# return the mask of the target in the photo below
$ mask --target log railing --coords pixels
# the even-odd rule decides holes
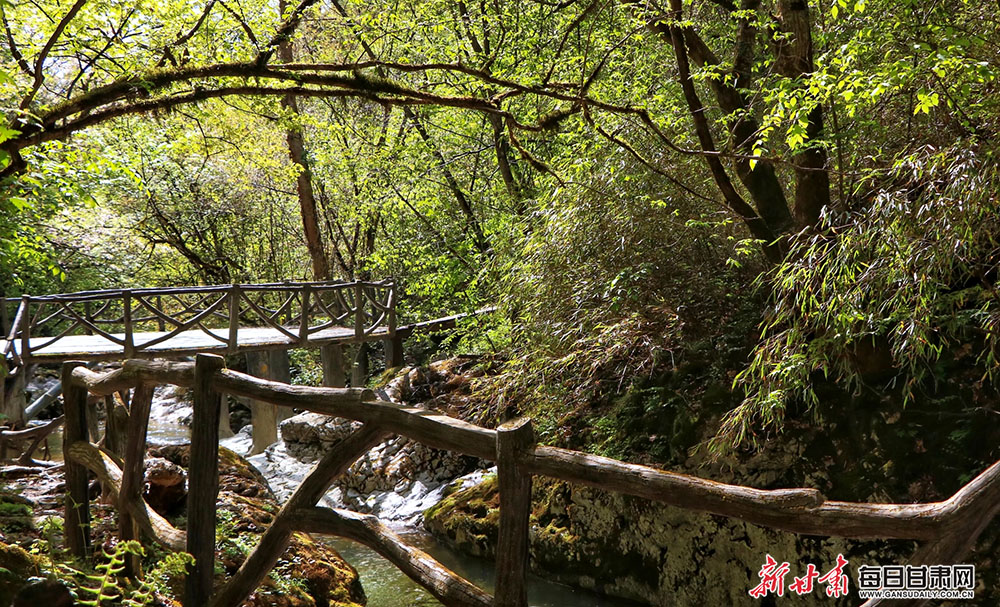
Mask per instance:
[[[163,356],[162,349],[154,348],[186,332],[196,331],[216,343],[214,350],[231,353],[237,350],[240,328],[266,328],[275,331],[290,344],[303,347],[318,338],[322,340],[322,331],[336,327],[353,328],[355,340],[369,339],[376,331],[391,336],[395,333],[397,292],[392,280],[377,282],[294,282],[193,287],[121,289],[38,296],[22,295],[6,330],[2,355],[17,367],[34,361],[38,352],[69,336],[86,335],[102,338],[113,347],[102,349],[105,358],[130,358],[138,356]],[[11,299],[3,300],[4,317],[8,316]]]
[[[965,557],[984,528],[1000,512],[1000,461],[985,470],[946,501],[917,504],[873,504],[827,500],[818,490],[807,488],[765,490],[716,482],[573,451],[536,445],[529,419],[512,420],[493,431],[433,412],[375,400],[372,391],[358,388],[321,388],[290,385],[261,379],[223,368],[223,358],[199,353],[195,363],[129,360],[118,370],[98,374],[72,361],[64,365],[66,484],[66,540],[71,553],[85,557],[89,549],[88,469],[106,485],[121,514],[120,532],[134,538],[137,533],[173,550],[185,549],[196,558],[188,577],[184,604],[189,606],[236,607],[252,593],[286,548],[293,531],[338,535],[367,545],[387,558],[444,604],[459,607],[524,607],[532,476],[539,475],[645,498],[689,510],[724,516],[793,533],[854,538],[910,539],[922,542],[910,563],[917,564],[954,563]],[[497,462],[500,511],[495,597],[490,595],[403,541],[372,516],[316,506],[335,478],[372,447],[394,433],[430,446]],[[243,565],[222,587],[213,590],[216,503],[218,488],[218,432],[220,400],[224,393],[358,421],[363,426],[327,452],[284,505]],[[169,384],[194,388],[194,414],[186,532],[177,530],[148,506],[136,490],[142,483],[142,458],[152,385]],[[87,441],[86,394],[108,395],[134,387],[127,448],[122,464]]]

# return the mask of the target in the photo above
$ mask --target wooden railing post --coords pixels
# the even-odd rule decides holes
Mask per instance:
[[[158,294],[155,299],[155,306],[161,313],[165,313],[162,302],[162,297]],[[165,322],[163,318],[157,317],[157,323],[158,331],[163,332],[166,330],[166,326]]]
[[[124,335],[124,354],[125,358],[129,358],[133,357],[135,350],[132,322],[132,309],[131,292],[128,288],[122,291],[123,311]]]
[[[285,322],[286,326],[290,324],[292,319],[292,306],[290,301],[286,308],[285,305]],[[283,280],[282,284],[289,288],[289,294],[291,291],[291,282],[287,280]],[[278,320],[276,317],[276,321]]]
[[[517,463],[521,456],[531,450],[535,443],[531,422],[529,418],[521,418],[504,423],[497,430],[497,470],[500,505],[499,530],[496,559],[496,585],[494,607],[526,607],[527,601],[525,584],[528,568],[532,475]]]
[[[64,532],[67,550],[73,555],[80,558],[86,558],[90,544],[90,518],[87,471],[85,467],[67,458],[64,465],[66,487]],[[61,378],[64,403],[65,424],[63,438],[63,452],[67,454],[69,446],[78,441],[87,441],[88,430],[86,416],[87,390],[72,381],[73,368],[86,364],[80,361],[68,361],[62,365]]]
[[[91,313],[91,305],[90,301],[84,301],[84,317],[88,323],[93,323],[93,319]],[[85,331],[85,335],[93,335],[93,330],[86,326]]]
[[[20,316],[20,324],[21,350],[20,355],[25,364],[30,354],[30,328],[31,324],[30,303],[30,296],[23,295],[19,312]]]
[[[141,504],[144,475],[144,465],[149,417],[154,388],[142,382],[135,387],[131,400],[131,409],[127,423],[126,444],[123,456],[124,463],[121,487],[119,494],[119,535],[122,541],[139,540],[139,529],[130,510],[129,506]],[[134,578],[140,574],[140,559],[131,554],[126,560],[126,574]],[[109,421],[114,410],[108,412]]]
[[[356,355],[352,368],[351,383],[352,387],[364,387],[366,383],[369,371],[369,358],[368,343],[362,341],[358,343]]]
[[[106,429],[105,440],[105,447],[108,452],[120,459],[124,459],[126,451],[126,444],[128,436],[128,426],[129,412],[123,405],[116,402],[112,394],[107,394],[104,398],[106,416],[105,425]]]
[[[299,335],[299,343],[305,348],[308,342],[309,322],[309,312],[311,308],[310,297],[311,293],[309,284],[304,284],[302,288],[302,304],[300,320]]]
[[[364,299],[363,287],[360,281],[355,283],[354,293],[355,307],[355,338],[359,341],[363,340],[365,326],[363,305]]]
[[[221,395],[213,389],[213,375],[224,367],[224,358],[208,354],[197,354],[194,381],[192,432],[189,473],[189,491],[187,501],[187,550],[195,559],[186,579],[184,606],[199,607],[206,605],[211,594],[214,568],[216,521],[216,505],[219,481],[218,470],[218,435]]]
[[[387,326],[389,336],[394,336],[396,332],[397,319],[396,314],[396,308],[397,294],[395,282],[393,280],[389,285],[388,295],[386,304],[387,310]]]
[[[389,292],[387,300],[387,331],[388,335],[383,341],[385,360],[387,368],[393,368],[400,367],[404,364],[403,347],[403,341],[402,336],[397,335],[396,300],[397,299],[395,282],[391,282],[389,286]]]
[[[227,350],[229,354],[233,354],[237,351],[238,347],[239,317],[241,290],[239,284],[232,284],[229,294],[229,329]]]

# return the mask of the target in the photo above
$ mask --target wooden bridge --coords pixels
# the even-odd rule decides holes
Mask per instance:
[[[396,332],[396,287],[391,280],[379,282],[310,282],[259,284],[235,284],[220,286],[105,290],[6,299],[3,308],[3,328],[7,337],[3,346],[3,357],[13,369],[26,364],[60,362],[67,360],[122,360],[128,358],[172,358],[202,352],[230,354],[258,350],[316,347],[393,338]]]
[[[295,386],[225,369],[223,358],[206,352],[232,353],[305,347],[339,348],[341,344],[386,340],[388,365],[401,353],[401,339],[413,331],[455,326],[457,316],[396,328],[394,284],[387,282],[303,283],[104,291],[14,299],[1,361],[17,370],[31,363],[61,361],[65,421],[64,442],[66,488],[65,538],[68,550],[81,558],[90,554],[89,474],[95,474],[118,509],[121,539],[144,538],[174,550],[187,550],[196,560],[187,577],[184,606],[236,607],[257,587],[277,561],[294,531],[339,535],[374,548],[448,607],[526,607],[524,580],[528,571],[532,476],[539,475],[645,498],[685,509],[716,514],[799,534],[917,540],[920,544],[911,561],[914,565],[960,563],[1000,510],[1000,461],[984,471],[945,501],[921,504],[875,504],[834,501],[809,488],[767,490],[730,485],[573,451],[536,445],[529,420],[516,420],[491,430],[436,413],[380,401],[364,388]],[[500,499],[496,591],[493,597],[413,547],[372,516],[316,506],[332,481],[374,445],[395,433],[433,447],[497,462]],[[226,396],[246,398],[276,410],[295,408],[359,421],[364,425],[327,452],[282,508],[238,572],[220,587],[213,584],[219,443]],[[186,530],[178,530],[143,501],[141,493],[149,411],[154,387],[162,383],[193,388],[194,400]],[[104,398],[108,407],[102,449],[89,441],[101,433],[88,394]],[[85,368],[85,361],[129,358],[120,369],[98,374]],[[183,356],[198,352],[195,363],[141,359]],[[5,438],[38,441],[34,430]],[[122,405],[110,397],[122,393]]]

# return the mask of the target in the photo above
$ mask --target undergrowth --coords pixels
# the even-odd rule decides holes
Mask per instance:
[[[919,390],[933,389],[944,376],[943,364],[962,358],[980,371],[978,382],[995,383],[1000,344],[1000,302],[996,288],[1000,258],[1000,173],[992,161],[946,151],[925,150],[898,161],[895,175],[897,187],[877,189],[866,209],[826,215],[821,232],[798,240],[787,261],[759,279],[771,292],[771,304],[761,339],[748,365],[735,382],[747,394],[744,402],[727,416],[711,446],[717,453],[744,446],[759,447],[765,438],[780,430],[791,406],[815,412],[822,403],[816,387],[824,382],[833,383],[856,395],[869,386],[885,394],[898,394],[905,407]]]

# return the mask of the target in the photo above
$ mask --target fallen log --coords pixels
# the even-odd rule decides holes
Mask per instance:
[[[132,516],[135,522],[146,536],[172,551],[184,551],[186,546],[186,533],[176,529],[141,498],[122,501],[120,497],[123,473],[116,463],[106,454],[93,445],[80,441],[70,445],[65,454],[68,459],[87,468],[96,474],[101,483],[109,489],[111,500],[119,510],[127,510]]]
[[[320,507],[298,509],[293,518],[298,529],[305,532],[326,534],[346,538],[368,546],[391,562],[410,578],[426,589],[446,607],[493,607],[493,597],[465,579],[445,567],[426,553],[405,543],[403,539],[372,515],[366,515],[350,511]]]
[[[28,447],[24,450],[16,461],[17,464],[25,466],[42,465],[31,458],[38,447],[52,432],[61,427],[65,420],[63,415],[42,425],[15,431],[8,430],[0,431],[0,460],[6,460],[8,444],[28,440],[32,441]]]

